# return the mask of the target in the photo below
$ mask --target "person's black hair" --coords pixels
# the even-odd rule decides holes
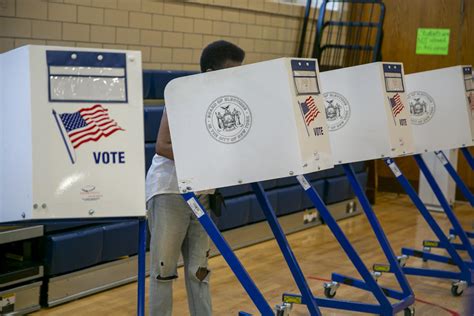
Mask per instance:
[[[241,48],[234,44],[223,40],[218,41],[214,42],[205,47],[201,55],[200,62],[201,71],[205,72],[209,70],[218,70],[223,68],[226,61],[230,60],[241,63],[245,57],[245,52]]]

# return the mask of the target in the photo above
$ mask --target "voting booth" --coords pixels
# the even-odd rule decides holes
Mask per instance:
[[[270,316],[274,312],[200,204],[193,192],[245,183],[251,183],[260,205],[280,245],[286,245],[282,251],[286,258],[291,257],[289,245],[259,181],[280,178],[332,168],[333,163],[319,79],[317,60],[312,59],[283,58],[275,60],[179,78],[169,83],[165,91],[166,108],[169,122],[179,188],[187,202],[249,295],[261,314]],[[319,309],[312,300],[307,305],[311,315],[320,315]],[[297,281],[301,291],[308,293],[308,287]]]
[[[145,215],[143,170],[144,166],[143,140],[143,111],[141,57],[140,52],[42,46],[25,46],[0,55],[0,81],[2,92],[0,96],[0,141],[2,153],[0,157],[0,222],[36,219],[125,217]]]
[[[320,73],[324,93],[326,114],[330,133],[331,146],[335,163],[339,164],[372,160],[387,157],[393,157],[410,154],[414,151],[409,112],[405,89],[403,65],[399,63],[373,63]]]
[[[472,145],[474,137],[472,106],[469,101],[473,99],[472,84],[472,68],[468,66],[457,66],[407,75],[407,85],[411,119],[413,124],[416,153],[420,154],[427,153],[422,156],[433,173],[444,194],[452,206],[455,199],[455,183],[446,171],[443,164],[432,152],[437,151],[444,151],[442,159],[447,158],[454,167],[457,165],[457,149]],[[419,189],[421,197],[430,210],[442,210],[438,200],[430,188],[425,177],[421,173]]]
[[[341,164],[354,192],[358,199],[385,256],[388,264],[374,264],[373,268],[378,274],[373,274],[368,269],[341,229],[327,211],[314,189],[310,187],[305,177],[297,176],[300,183],[345,252],[354,265],[362,279],[336,273],[331,273],[331,282],[324,283],[324,293],[327,298],[332,300],[333,308],[378,314],[391,310],[390,314],[403,310],[407,313],[411,312],[410,306],[414,300],[413,292],[401,269],[399,259],[395,255],[361,185],[349,163],[410,154],[413,150],[413,143],[405,92],[403,65],[399,63],[373,63],[359,66],[324,72],[320,73],[322,89],[325,99],[325,108],[333,156],[336,164]],[[368,304],[360,302],[351,302],[333,299],[341,283],[367,291],[374,295],[379,305]],[[378,269],[394,273],[402,291],[385,288],[382,290],[376,281],[380,274]],[[304,295],[284,294],[284,301],[291,302],[297,297],[305,300]],[[316,300],[320,306],[330,306],[326,301]],[[397,299],[397,303],[392,305],[388,298]]]
[[[447,68],[411,74],[406,76],[408,99],[413,127],[416,154],[471,146],[474,138],[472,107],[469,103],[469,97],[473,95],[471,67],[456,66]]]
[[[472,263],[474,259],[474,250],[465,231],[451,208],[448,194],[450,188],[441,186],[446,183],[437,177],[447,178],[447,171],[462,182],[443,151],[470,146],[472,142],[472,127],[471,107],[469,103],[469,96],[472,80],[471,67],[456,66],[448,68],[407,75],[406,84],[415,145],[414,158],[420,170],[420,194],[419,196],[391,158],[385,160],[399,182],[418,209],[438,240],[423,240],[423,251],[407,248],[402,248],[402,256],[405,262],[409,256],[420,258],[424,261],[434,261],[456,266],[459,270],[455,272],[448,270],[431,269],[424,267],[403,267],[403,271],[407,274],[453,280],[451,284],[451,292],[453,296],[461,295],[466,287],[474,285],[474,275],[472,271]],[[447,217],[453,228],[448,237],[428,209],[431,201],[435,202]],[[430,254],[431,248],[442,248],[446,250],[448,255]],[[466,251],[471,258],[467,261],[460,256],[457,250]],[[453,239],[455,235],[460,237],[461,243],[454,243]],[[446,168],[443,173],[442,167]]]
[[[319,82],[316,60],[284,58],[265,62],[177,79],[167,86],[165,96],[179,186],[183,196],[223,255],[262,314],[270,314],[268,304],[248,276],[236,257],[232,253],[192,192],[196,191],[295,175],[306,193],[365,281],[350,278],[354,286],[373,292],[380,305],[323,299],[314,297],[294,256],[263,188],[258,182],[251,185],[301,294],[283,294],[284,304],[303,302],[311,315],[321,315],[318,306],[378,313],[384,310],[401,311],[413,303],[413,295],[406,280],[400,280],[402,291],[392,296],[383,292],[348,240],[323,202],[304,174],[332,167],[334,144],[331,131],[326,122],[334,117],[345,116],[342,107],[333,102],[336,115],[330,116],[324,106],[322,93],[326,87],[325,78]],[[400,105],[404,100],[402,65],[390,64],[385,72],[389,80],[385,81],[383,64],[370,68],[370,75],[378,85],[375,91],[377,97],[372,100],[373,107],[360,109],[354,104],[354,122],[342,122],[339,127],[355,130],[365,121],[360,118],[371,111],[375,122],[371,128],[376,132],[370,135],[371,129],[355,141],[342,141],[336,145],[357,153],[354,157],[347,153],[339,154],[339,164],[405,153],[411,150],[410,127],[407,114]],[[381,244],[387,255],[391,250],[372,210],[367,210],[367,214],[377,234],[383,235]],[[403,120],[403,128],[396,124],[388,125],[387,120],[392,117],[392,107],[398,112],[396,119]],[[367,157],[365,151],[374,142],[378,146],[374,153]],[[360,189],[354,173],[349,171],[351,184]],[[400,299],[396,306],[392,306],[386,296]],[[371,144],[358,152],[358,144],[365,141]],[[334,289],[327,287],[324,294],[329,297]],[[334,281],[349,277],[333,274]],[[380,130],[385,131],[383,139],[379,140]],[[399,278],[403,277],[399,269],[394,268]],[[386,94],[385,82],[389,88],[392,94]],[[395,263],[396,259],[391,251],[391,263]],[[356,191],[358,196],[364,192]]]
[[[270,61],[175,79],[168,84],[165,91],[166,107],[170,128],[179,187],[181,192],[197,191],[284,177],[317,171],[334,167],[333,163],[318,74],[317,60],[282,58]]]

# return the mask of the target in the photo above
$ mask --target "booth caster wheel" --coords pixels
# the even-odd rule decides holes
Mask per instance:
[[[408,307],[404,309],[404,316],[414,316],[415,314],[415,308],[413,307]]]
[[[337,292],[338,286],[339,288],[339,283],[334,281],[329,283],[324,283],[324,295],[328,298],[334,298]]]
[[[452,283],[451,292],[452,295],[456,297],[460,296],[463,294],[464,290],[467,286],[467,282],[465,281],[458,281]]]
[[[378,283],[378,279],[382,276],[382,273],[377,271],[374,271],[371,273],[375,281]]]
[[[451,294],[456,297],[459,296],[461,296],[463,294],[463,290],[460,290],[458,286],[454,285],[452,285],[451,290]]]
[[[330,288],[325,288],[324,291],[324,295],[328,298],[334,298],[337,292],[337,291],[334,290]]]
[[[406,255],[402,255],[400,256],[397,257],[398,264],[399,262],[400,267],[402,267],[402,268],[406,266],[407,261],[409,257]]]
[[[423,247],[423,252],[427,252],[430,253],[431,251],[431,247]],[[423,262],[427,262],[428,260],[424,258],[422,260]]]
[[[290,303],[282,303],[281,305],[277,305],[276,308],[276,316],[289,316],[292,308],[292,304]]]

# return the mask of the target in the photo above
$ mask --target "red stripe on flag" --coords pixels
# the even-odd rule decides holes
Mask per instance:
[[[98,108],[105,109],[101,106],[103,105],[97,104],[89,108],[84,108],[79,110],[80,113],[82,114],[84,112],[90,111],[95,109]]]
[[[305,101],[307,108],[308,106],[308,111],[304,116],[304,120],[306,125],[308,125],[313,121],[314,121],[320,112],[316,105],[314,99],[310,95]]]
[[[81,135],[73,140],[72,139],[73,144],[77,143],[88,137],[97,135],[101,133],[102,132],[107,132],[109,129],[117,127],[120,128],[116,123],[115,124],[111,124],[103,128],[95,128],[95,129],[90,131],[87,133]]]
[[[75,130],[71,133],[68,134],[70,138],[77,135],[94,128],[97,127],[101,127],[106,125],[110,123],[111,122],[115,122],[109,118],[109,121],[104,122],[100,124],[89,124],[88,123],[87,128],[79,130]]]
[[[101,114],[107,114],[108,111],[103,109],[96,109],[96,110],[89,112],[80,113],[82,117],[87,118],[93,117],[94,115]]]
[[[112,120],[108,117],[110,116],[105,116],[107,117],[104,117],[99,120],[87,120],[85,121],[89,124],[98,124],[102,122],[108,120]]]
[[[104,112],[100,112],[102,113],[95,114],[92,116],[90,116],[82,115],[83,119],[88,120],[96,119],[104,116],[107,117],[108,117],[108,113]]]
[[[404,106],[402,102],[399,94],[397,94],[399,93],[395,94],[392,100],[393,100],[394,104],[392,104],[392,112],[395,118],[404,108]]]
[[[99,139],[103,137],[107,137],[118,131],[123,130],[123,129],[118,127],[106,133],[101,132],[97,137],[91,138],[86,139],[74,145],[75,150],[77,148],[83,144],[90,141],[95,142],[97,142]]]
[[[73,143],[75,143],[85,137],[89,135],[94,135],[100,133],[101,131],[105,131],[111,127],[116,126],[118,126],[117,123],[113,122],[108,122],[110,123],[105,124],[102,126],[93,126],[93,128],[82,134],[72,139],[71,137],[71,141]]]

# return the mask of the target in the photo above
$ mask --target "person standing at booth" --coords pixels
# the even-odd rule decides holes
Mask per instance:
[[[188,299],[189,311],[192,316],[201,316],[212,315],[212,309],[209,285],[210,271],[208,267],[209,245],[209,237],[187,204],[179,194],[173,152],[166,110],[163,114],[156,142],[156,151],[146,177],[146,193],[149,228],[151,233],[150,250],[151,254],[150,277],[150,316],[172,316],[172,281],[178,278],[177,267],[180,251],[183,257],[185,281]],[[246,53],[237,46],[229,42],[220,40],[212,43],[205,47],[200,58],[200,68],[203,73],[242,65]],[[205,208],[209,209],[209,191],[199,195],[199,199]],[[184,91],[182,93],[198,93]]]

